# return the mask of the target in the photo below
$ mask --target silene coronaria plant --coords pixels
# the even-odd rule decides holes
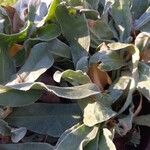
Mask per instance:
[[[150,115],[148,110],[150,99],[150,0],[19,0],[14,4],[6,5],[9,0],[5,2],[1,1],[0,14],[0,144],[0,150],[7,150],[113,150],[120,149],[125,150],[138,148],[143,137],[142,127],[147,125],[147,133],[150,126]],[[141,149],[146,150],[143,146]]]

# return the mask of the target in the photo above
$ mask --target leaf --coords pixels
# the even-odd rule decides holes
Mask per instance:
[[[69,99],[80,99],[93,95],[101,93],[99,91],[99,90],[95,84],[90,83],[78,86],[70,87],[61,87],[49,85],[46,85],[40,82],[35,82],[33,83],[23,83],[12,85],[10,85],[6,88],[10,89],[14,89],[24,91],[28,91],[30,89],[40,90],[44,90],[48,92],[51,92],[56,95],[60,97],[66,98]]]
[[[135,124],[143,126],[147,126],[150,127],[150,115],[148,114],[149,115],[144,115],[135,117],[133,121]]]
[[[118,118],[118,123],[116,125],[115,129],[120,136],[125,136],[132,128],[132,124],[134,115],[133,110],[134,110],[134,106],[132,103],[129,109],[129,114],[122,117]]]
[[[12,144],[0,144],[0,148],[3,149],[8,150],[12,149],[10,150],[20,150],[18,149],[25,150],[32,150],[30,149],[35,150],[44,150],[42,149],[47,150],[53,150],[53,148],[50,144],[44,143],[37,142],[39,143],[33,142],[35,143],[29,142],[31,143],[26,143]]]
[[[99,87],[100,91],[103,91],[105,86],[108,84],[111,84],[111,80],[108,74],[106,74],[108,73],[104,71],[100,68],[98,68],[98,64],[91,64],[89,67],[88,73],[87,73],[89,76],[92,82],[94,83]]]
[[[96,63],[101,62],[100,67],[101,65],[102,70],[109,71],[120,69],[121,67],[125,66],[125,61],[121,58],[117,52],[109,50],[105,51],[101,51],[100,49],[100,51],[96,53],[92,56],[91,55],[90,62],[91,63]]]
[[[82,108],[84,108],[83,113],[84,111],[83,118],[84,116],[83,120],[84,124],[90,127],[103,122],[108,120],[114,116],[116,115],[116,111],[115,113],[111,108],[111,106],[104,104],[107,102],[103,102],[104,97],[105,97],[105,101],[111,101],[107,98],[110,98],[103,95],[97,95],[98,99],[97,97],[96,101],[94,101],[95,99],[90,98],[84,99],[85,103],[80,103]]]
[[[149,101],[150,99],[150,66],[145,64],[141,62],[139,64],[139,76],[140,80],[137,86],[137,88]]]
[[[139,58],[140,60],[139,55],[139,49],[135,46],[132,44],[115,43],[114,43],[110,43],[112,44],[108,44],[108,47],[112,50],[118,50],[125,49],[131,53],[132,55],[132,62],[131,71],[132,69],[131,74],[132,72],[131,81],[130,83],[128,95],[125,102],[123,106],[119,111],[118,114],[122,113],[131,103],[132,101],[132,95],[134,92],[136,88],[137,84],[139,80],[139,75],[138,68]]]
[[[100,149],[105,150],[116,150],[116,148],[112,140],[112,135],[111,131],[106,128],[101,129],[103,130],[99,130],[99,131],[96,138],[88,143],[85,148],[85,150],[102,150]]]
[[[88,61],[89,57],[87,56],[83,56],[85,57],[80,58],[77,63],[76,66],[76,70],[80,70],[84,72],[87,72],[88,71],[89,59]]]
[[[115,2],[112,6],[112,12],[111,10],[112,16],[119,30],[120,40],[122,42],[126,41],[130,36],[131,32],[132,24],[132,18],[130,10],[130,0],[118,0],[120,1],[115,1]]]
[[[10,57],[7,51],[7,48],[4,48],[2,45],[0,48],[0,83],[3,84],[7,82],[11,79],[11,74],[12,76],[15,72],[16,71],[14,63]]]
[[[19,127],[21,128],[12,128],[11,131],[12,136],[11,134],[11,139],[13,143],[17,143],[26,135],[27,131],[28,130],[24,127]]]
[[[130,80],[130,76],[126,75],[123,75],[111,85],[110,86],[108,90],[107,90],[110,95],[112,98],[113,102],[117,101],[123,94],[124,92],[127,88],[129,84]]]
[[[112,33],[111,29],[108,24],[107,24],[102,20],[99,19],[95,21],[94,20],[90,20],[89,18],[88,23],[88,25],[90,30],[91,38],[91,44],[94,45],[93,43],[97,44],[95,46],[95,47],[99,46],[102,42],[111,42],[113,41],[112,39],[114,38],[113,31]]]
[[[116,150],[116,148],[113,142],[111,136],[112,138],[112,133],[110,132],[111,131],[106,128],[103,128],[103,134],[101,135],[100,136],[99,148],[103,150]]]
[[[45,45],[44,43],[40,43],[36,45],[32,48],[32,49],[28,58],[25,63],[15,76],[14,76],[8,84],[13,84],[21,82],[25,82],[25,83],[29,82],[33,82],[34,81],[49,68],[53,65],[54,61],[54,60],[51,54],[45,49]]]
[[[150,3],[149,4],[149,0],[143,0],[145,1],[137,0],[132,0],[131,3],[132,1],[131,10],[133,18],[134,19],[138,19],[146,10]]]
[[[31,90],[24,92],[26,91],[21,91],[13,89],[9,89],[4,86],[0,85],[0,105],[4,106],[17,107],[33,104],[34,102],[38,100],[41,95],[41,91]]]
[[[53,77],[55,81],[59,83],[61,79],[62,78],[70,83],[75,86],[76,85],[80,85],[84,84],[89,83],[91,82],[89,77],[81,71],[79,70],[75,71],[71,70],[67,70],[63,72],[58,72],[60,71],[55,72],[55,73]]]
[[[150,7],[148,7],[148,8],[144,14],[139,18],[136,20],[135,19],[134,26],[135,24],[135,29],[138,30],[143,26],[150,21]]]
[[[95,127],[97,126],[91,128],[86,126],[83,124],[79,124],[77,125],[76,125],[69,129],[64,132],[58,141],[55,147],[56,150],[70,150],[70,146],[71,144],[71,149],[74,150],[83,150],[83,147],[90,141],[95,138],[98,131],[98,127]]]
[[[48,8],[51,4],[52,0],[48,1],[44,0],[34,0],[27,2],[26,6],[27,4],[28,6],[29,12],[28,17],[29,15],[29,19],[32,23],[33,21],[35,25],[39,27],[39,26],[42,26],[38,24],[41,24],[41,22],[47,14],[48,12]]]
[[[149,63],[150,59],[150,54],[149,56],[150,52],[149,54],[150,50],[149,46],[150,38],[150,34],[146,32],[142,32],[139,34],[138,35],[135,40],[135,44],[139,49],[141,53],[140,55],[140,59],[142,62]]]
[[[85,3],[86,6],[88,4],[86,4],[87,2],[90,6],[91,7],[96,10],[98,9],[99,0],[95,0],[91,1],[92,0],[86,0]]]
[[[61,31],[60,27],[56,24],[52,23],[53,24],[49,24],[37,29],[36,33],[35,34],[36,37],[32,38],[30,38],[27,40],[34,41],[49,41],[56,38],[60,35]]]
[[[0,120],[0,134],[4,136],[10,136],[11,134],[11,128],[12,127],[8,126],[8,123],[1,119]]]
[[[56,137],[59,137],[64,131],[80,121],[81,119],[81,112],[77,104],[50,104],[34,103],[36,104],[32,104],[32,105],[14,109],[14,111],[11,115],[6,118],[6,120],[10,125],[20,127],[26,127],[27,129],[40,134],[44,134]]]
[[[70,10],[65,7],[67,6],[63,5],[59,5],[56,10],[56,17],[58,21],[60,24],[62,31],[63,34],[69,43],[70,47],[71,47],[71,51],[74,64],[76,65],[77,62],[81,57],[86,56],[87,56],[87,51],[89,51],[90,41],[89,31],[88,29],[86,20],[84,15],[83,14],[79,14],[76,9],[72,8]]]

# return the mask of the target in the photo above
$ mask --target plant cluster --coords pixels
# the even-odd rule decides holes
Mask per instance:
[[[143,102],[147,100],[148,106],[150,99],[150,0],[48,0],[19,0],[12,6],[6,6],[2,5],[0,8],[0,128],[1,140],[0,149],[27,150],[117,150],[113,140],[123,135],[127,140],[126,144],[137,146],[140,142],[140,130],[139,126],[146,126],[150,127],[150,115],[140,113],[144,107]]]

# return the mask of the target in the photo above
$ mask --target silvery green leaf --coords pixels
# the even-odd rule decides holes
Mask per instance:
[[[150,66],[145,64],[141,62],[139,64],[139,76],[140,80],[137,86],[137,88],[149,101],[150,99]]]
[[[70,145],[72,150],[83,150],[83,147],[90,141],[95,138],[98,131],[98,127],[97,126],[93,127],[87,127],[86,125],[82,124],[78,124],[67,130],[62,134],[55,147],[55,150],[70,150]]]
[[[89,61],[89,57],[87,56],[83,56],[85,57],[80,58],[77,63],[76,66],[76,70],[82,70],[83,72],[87,72],[88,70]]]
[[[79,70],[75,71],[71,70],[67,70],[63,72],[58,72],[60,71],[55,72],[54,76],[53,76],[55,81],[58,82],[60,82],[61,78],[62,78],[67,81],[73,85],[80,85],[88,83],[92,82],[91,81],[89,77],[81,71]]]
[[[146,11],[139,19],[135,20],[134,25],[135,29],[138,30],[147,23],[150,22],[150,6]]]
[[[8,123],[1,119],[0,120],[0,134],[4,136],[10,136],[11,134],[11,128],[8,124]]]
[[[132,25],[132,18],[130,10],[130,0],[118,0],[120,1],[115,1],[115,2],[112,6],[112,12],[111,10],[112,17],[113,17],[117,27],[119,29],[120,39],[121,42],[124,42],[130,37]]]
[[[110,86],[108,90],[108,94],[109,93],[113,100],[113,102],[114,102],[120,98],[123,94],[125,90],[125,88],[126,90],[128,86],[131,79],[130,80],[130,76],[123,75],[111,85]]]
[[[26,135],[27,131],[28,130],[24,127],[19,127],[21,128],[12,128],[11,131],[11,139],[13,143],[17,143]]]
[[[99,144],[99,149],[106,150],[116,150],[115,144],[113,143],[112,138],[112,134],[110,130],[106,128],[103,128],[103,132],[99,134],[101,135],[100,136],[99,139],[100,137]]]
[[[69,43],[71,50],[73,60],[75,67],[77,62],[81,57],[86,56],[89,54],[87,52],[89,51],[90,41],[89,29],[88,28],[86,19],[84,14],[79,14],[79,12],[74,8],[67,9],[67,8],[63,3],[56,8],[56,17],[58,21],[60,24],[62,31],[62,33],[66,38]]]
[[[129,132],[132,128],[132,124],[134,115],[133,111],[134,107],[132,104],[131,107],[129,109],[129,114],[122,117],[118,118],[118,123],[117,123],[115,128],[118,134],[122,136],[126,135],[128,131]]]
[[[96,47],[100,45],[102,42],[107,42],[105,43],[110,42],[114,41],[112,40],[114,37],[114,35],[112,31],[111,30],[111,29],[108,24],[106,24],[103,20],[99,19],[95,21],[94,20],[90,20],[88,21],[91,37],[91,44],[94,45],[93,43],[95,43]]]
[[[91,57],[89,61],[89,63],[96,63],[101,62],[100,66],[101,66],[102,69],[106,71],[110,71],[119,69],[124,66],[125,66],[125,62],[123,60],[119,55],[118,53],[110,50],[106,51],[100,51],[96,53],[92,56]]]
[[[46,143],[42,143],[38,142],[39,143],[34,142],[32,143],[31,141],[30,143],[26,143],[12,144],[0,144],[0,148],[3,149],[8,150],[12,149],[10,150],[44,150],[42,149],[47,150],[54,150],[53,146],[51,146],[51,145]]]
[[[106,102],[103,102],[103,96],[104,96],[106,101],[108,98],[108,102],[110,102],[110,97],[106,96],[108,95],[104,95],[101,96],[97,95],[98,98],[97,98],[95,102],[94,100],[96,99],[89,98],[83,99],[85,100],[80,100],[79,103],[80,106],[83,110],[83,120],[84,124],[90,127],[102,122],[106,121],[116,115],[116,114],[117,113],[112,110],[110,105],[106,104]]]
[[[135,90],[139,80],[139,74],[138,70],[139,58],[140,60],[139,55],[139,50],[136,46],[132,44],[116,43],[110,43],[112,44],[108,44],[108,47],[112,50],[119,50],[127,48],[126,49],[126,50],[131,52],[132,54],[132,60],[131,73],[132,71],[131,81],[129,86],[129,90],[127,98],[123,106],[119,111],[118,113],[120,114],[121,113],[131,104],[132,100],[132,95]]]
[[[3,84],[4,84],[10,80],[12,75],[16,72],[16,70],[15,65],[13,61],[9,55],[7,51],[7,48],[3,47],[5,46],[0,46],[0,83]]]
[[[20,81],[21,82],[33,82],[42,74],[49,68],[53,65],[54,61],[53,56],[49,53],[47,49],[45,49],[45,44],[43,43],[39,43],[32,48],[29,56],[25,63],[17,73],[15,76],[13,76],[11,80],[7,85],[15,84],[19,83],[19,79]]]
[[[143,115],[135,117],[133,121],[134,121],[135,124],[143,126],[147,126],[150,127],[150,115],[149,114],[147,115]]]
[[[40,134],[44,134],[56,137],[59,137],[64,131],[72,126],[77,123],[81,121],[82,117],[80,109],[78,105],[76,104],[48,104],[40,103],[36,103],[29,106],[22,107],[18,108],[15,108],[12,114],[6,118],[7,121],[10,125],[18,127],[26,127],[27,129]],[[15,139],[17,138],[16,136]]]
[[[0,85],[0,105],[4,106],[17,107],[28,105],[32,104],[39,99],[42,93],[41,91],[33,90],[32,89],[28,91],[21,91],[13,89],[8,89],[7,87]]]
[[[145,12],[147,8],[150,4],[150,1],[148,0],[140,1],[142,0],[132,0],[131,3],[132,1],[131,6],[131,12],[134,19],[136,19],[140,18],[141,15]]]
[[[146,32],[142,32],[138,34],[135,40],[135,46],[137,46],[141,52],[145,49],[149,47],[150,41],[150,33]]]

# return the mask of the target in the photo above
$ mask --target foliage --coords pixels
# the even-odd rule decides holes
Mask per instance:
[[[53,0],[49,1],[43,0],[18,0],[16,4],[10,7],[14,1],[1,1],[0,14],[0,134],[2,139],[6,139],[0,145],[0,149],[13,150],[21,149],[52,150],[115,150],[116,147],[113,141],[116,135],[122,136],[137,134],[133,130],[140,125],[145,126],[149,126],[150,114],[145,114],[138,116],[143,106],[141,101],[150,101],[150,13],[149,0],[143,1],[139,9],[139,4],[141,0],[76,0]],[[137,141],[132,135],[132,141]],[[139,138],[137,142],[132,143],[139,143]]]

